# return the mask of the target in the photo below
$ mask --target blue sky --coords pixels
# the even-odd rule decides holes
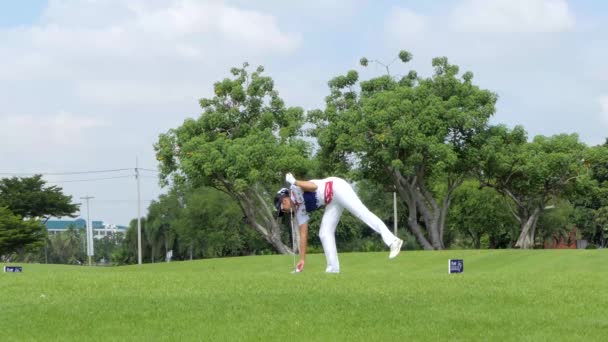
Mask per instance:
[[[288,105],[310,109],[322,107],[329,78],[352,69],[359,70],[363,79],[383,73],[381,67],[359,68],[359,57],[389,61],[403,48],[413,53],[415,59],[407,65],[393,64],[392,73],[399,74],[415,69],[423,76],[430,75],[432,57],[447,56],[451,62],[475,74],[475,83],[500,95],[493,123],[524,126],[530,137],[540,134],[576,133],[589,145],[603,143],[608,131],[608,1],[531,0],[377,1],[368,0],[300,1],[200,0],[73,0],[51,1],[0,1],[0,147],[0,176],[17,173],[80,171],[133,168],[137,156],[141,167],[156,169],[153,147],[158,135],[199,114],[197,99],[210,95],[212,83],[228,75],[229,68],[247,61],[252,65],[263,64]],[[123,225],[136,215],[136,189],[131,170],[104,174],[50,175],[45,178],[76,198],[91,194],[91,214],[94,219]],[[141,185],[145,206],[161,192],[152,171],[146,171]]]
[[[0,2],[0,27],[6,28],[9,27],[32,25],[38,21],[43,11],[47,5],[47,0],[28,0],[26,1],[4,1]]]

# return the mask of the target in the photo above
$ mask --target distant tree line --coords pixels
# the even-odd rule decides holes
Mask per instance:
[[[170,254],[174,260],[292,252],[289,218],[278,219],[271,201],[286,172],[292,172],[300,179],[340,176],[352,182],[363,200],[389,227],[393,227],[393,193],[397,194],[398,230],[408,249],[483,248],[534,248],[561,237],[568,238],[575,226],[578,239],[586,239],[592,246],[605,247],[608,230],[608,140],[602,145],[588,146],[574,133],[530,137],[523,127],[489,123],[496,110],[497,94],[475,85],[472,72],[462,72],[444,56],[432,59],[433,74],[423,78],[414,70],[401,73],[386,66],[387,73],[362,81],[357,70],[352,70],[330,79],[324,108],[307,111],[286,105],[270,77],[259,66],[252,71],[248,64],[230,70],[230,76],[213,84],[214,96],[199,100],[203,113],[160,135],[155,147],[162,184],[167,191],[151,204],[142,222],[143,257],[145,262],[164,262]],[[59,212],[29,208],[33,198],[12,199],[10,185],[24,180],[13,178],[0,181],[0,255],[40,250],[44,246],[40,217],[72,214],[76,209],[68,207]],[[347,213],[336,230],[340,251],[373,251],[383,249],[379,238]],[[137,223],[133,220],[123,241],[107,252],[107,258],[116,264],[137,263]],[[76,246],[80,243],[74,231],[50,245]],[[311,250],[321,248],[314,228],[309,235]],[[413,57],[408,51],[401,51],[396,59],[406,65]],[[51,258],[76,260],[80,257],[53,254]],[[15,230],[27,232],[25,241],[16,239]],[[361,67],[380,62],[361,58]],[[312,227],[318,226],[319,214],[312,214]]]
[[[472,71],[462,73],[443,56],[432,60],[434,71],[430,77],[421,77],[414,69],[397,76],[388,66],[386,74],[362,81],[355,69],[329,80],[325,108],[306,112],[301,108],[287,106],[262,66],[251,71],[247,63],[231,70],[231,76],[215,83],[213,97],[200,99],[202,114],[161,135],[155,146],[163,183],[168,189],[215,189],[226,196],[221,203],[234,205],[230,215],[243,217],[238,221],[278,253],[291,253],[289,222],[278,220],[270,200],[282,183],[283,174],[289,171],[301,178],[319,178],[331,175],[342,176],[353,182],[372,210],[379,213],[388,225],[392,225],[392,192],[397,192],[399,233],[406,238],[408,248],[438,249],[451,248],[534,248],[553,238],[568,238],[573,226],[577,228],[577,238],[587,240],[594,246],[604,246],[608,225],[608,144],[587,147],[574,133],[530,137],[522,126],[490,125],[498,95],[474,84]],[[360,223],[347,217],[337,230],[341,250],[374,250],[381,248]],[[177,232],[179,249],[195,240]],[[407,64],[413,55],[402,50],[397,59]],[[362,58],[360,64],[364,67],[377,62]],[[216,243],[231,245],[226,235]],[[311,234],[311,244],[319,246],[315,235]],[[232,232],[240,231],[234,221]],[[240,253],[257,253],[253,249]]]

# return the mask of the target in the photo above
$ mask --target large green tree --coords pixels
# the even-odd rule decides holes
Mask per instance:
[[[147,227],[147,232],[146,236],[148,240],[147,242],[151,248],[151,259],[154,263],[158,257],[164,258],[167,252],[172,249],[176,234],[174,224],[179,215],[183,205],[180,201],[179,195],[177,191],[170,191],[169,193],[160,195],[158,201],[153,201],[148,208]]]
[[[0,179],[0,207],[3,207],[1,215],[3,216],[4,224],[0,224],[0,255],[10,252],[20,252],[44,245],[44,240],[47,235],[43,225],[33,221],[42,220],[47,221],[50,217],[71,216],[78,210],[78,204],[71,204],[72,198],[63,194],[61,188],[56,186],[47,186],[41,175],[30,177],[16,177]],[[16,220],[23,221],[17,225]]]
[[[72,216],[79,210],[78,204],[73,204],[71,196],[64,195],[62,188],[55,186],[47,186],[41,175],[34,175],[36,176],[22,178],[16,177],[0,179],[0,206],[5,206],[16,215],[26,218],[33,218],[47,220],[51,217]]]
[[[568,200],[560,198],[556,198],[551,201],[552,203],[547,207],[551,210],[544,210],[543,214],[539,216],[536,230],[539,242],[543,243],[559,242],[560,238],[563,238],[566,243],[571,243],[576,242],[569,240],[572,231],[574,227],[574,222],[572,218],[574,217],[574,208]]]
[[[83,264],[86,258],[85,237],[84,232],[71,225],[66,231],[50,235],[47,239],[45,249],[44,262],[48,263],[69,264]],[[97,241],[96,243],[96,255],[99,251]]]
[[[132,219],[129,224],[129,226],[119,248],[112,253],[112,262],[118,264],[134,264],[138,262],[138,250],[137,219]],[[147,243],[150,239],[147,238],[147,219],[143,216],[141,219],[142,261],[147,262],[151,261],[151,246]]]
[[[585,151],[584,160],[584,165],[586,169],[585,175],[577,184],[575,191],[571,192],[569,196],[575,208],[574,222],[581,233],[582,237],[597,245],[604,247],[608,236],[608,142],[603,145],[591,147]]]
[[[226,193],[237,203],[243,216],[233,218],[238,221],[244,216],[248,225],[254,229],[281,253],[290,253],[291,249],[282,239],[282,226],[276,221],[276,213],[270,201],[282,180],[284,172],[289,171],[304,175],[309,166],[310,146],[298,137],[305,117],[301,108],[287,107],[275,89],[273,79],[264,75],[262,66],[250,74],[246,64],[241,68],[232,68],[232,76],[214,84],[214,97],[199,100],[203,111],[199,119],[188,119],[180,126],[161,135],[155,147],[160,164],[161,173],[166,182],[171,180],[176,184],[187,182],[193,187],[208,186]]]
[[[470,239],[472,247],[477,249],[482,248],[482,240],[488,242],[486,247],[493,248],[501,248],[510,247],[517,237],[518,226],[515,220],[508,211],[504,210],[505,206],[505,201],[511,201],[501,196],[496,190],[486,187],[480,188],[479,183],[475,180],[471,179],[464,182],[462,186],[456,190],[448,218],[450,227],[466,238]]]
[[[46,236],[46,231],[43,224],[38,221],[30,219],[24,220],[18,215],[13,214],[8,208],[0,206],[0,256],[5,256],[14,253],[21,253],[30,249],[32,250],[44,246],[44,240]]]
[[[443,57],[433,59],[434,75],[428,78],[420,78],[414,70],[399,79],[389,74],[358,83],[358,72],[350,71],[329,81],[330,95],[326,98],[326,110],[310,112],[311,121],[316,125],[311,134],[317,138],[320,146],[319,157],[322,165],[328,168],[328,172],[340,174],[354,168],[362,171],[363,178],[370,179],[395,189],[408,209],[407,225],[424,249],[444,249],[444,230],[447,213],[455,190],[477,165],[472,155],[482,144],[478,134],[486,129],[489,117],[495,112],[496,95],[473,84],[473,73],[467,72],[459,77],[459,68]],[[403,50],[399,55],[401,61],[408,62],[412,55]],[[360,63],[365,66],[370,62],[364,58]]]
[[[520,234],[514,246],[521,248],[533,248],[535,240],[535,233],[538,220],[545,210],[550,201],[561,197],[575,186],[577,180],[584,174],[583,155],[586,146],[580,142],[576,134],[569,135],[563,134],[550,137],[536,136],[532,142],[528,142],[526,133],[523,128],[518,126],[511,130],[503,126],[495,126],[488,132],[491,138],[487,139],[481,154],[482,158],[479,171],[479,178],[483,185],[492,187],[510,199],[510,211],[520,226]]]
[[[173,223],[175,227],[180,248],[176,252],[181,254],[184,259],[245,255],[262,252],[257,247],[272,250],[272,246],[266,243],[264,239],[252,229],[248,228],[243,219],[243,214],[237,204],[227,195],[214,189],[206,187],[194,189],[184,195],[184,207],[181,211],[178,220]]]

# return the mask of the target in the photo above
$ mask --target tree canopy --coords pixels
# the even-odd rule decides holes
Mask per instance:
[[[371,179],[396,190],[408,209],[407,225],[425,249],[444,249],[443,236],[446,216],[454,191],[477,166],[473,155],[483,144],[481,133],[487,128],[489,118],[495,113],[496,95],[473,84],[473,75],[470,71],[459,76],[459,67],[448,62],[447,57],[433,58],[434,75],[427,78],[420,77],[414,70],[399,79],[388,74],[359,82],[357,71],[349,71],[346,75],[333,78],[329,83],[330,94],[327,98],[325,111],[311,112],[311,120],[316,126],[312,132],[321,147],[319,154],[321,166],[340,173],[357,168],[362,178]],[[406,50],[398,55],[403,62],[407,62],[413,57]],[[370,61],[362,59],[361,64],[365,66]]]
[[[14,214],[26,218],[38,218],[46,220],[51,217],[73,216],[79,209],[79,204],[72,204],[72,197],[64,195],[62,188],[55,186],[47,186],[41,175],[34,175],[36,176],[21,178],[17,177],[0,179],[0,206],[5,206]]]
[[[522,248],[530,248],[534,246],[536,224],[550,200],[561,197],[569,188],[573,187],[584,171],[582,160],[585,147],[579,140],[576,134],[561,134],[550,137],[536,136],[531,143],[527,141],[525,132],[521,126],[510,130],[503,126],[496,126],[491,131],[492,138],[488,140],[482,151],[482,166],[479,170],[480,183],[494,188],[512,200],[513,206],[509,208],[521,227],[520,234],[515,246]]]
[[[227,78],[214,84],[215,97],[199,100],[204,113],[197,119],[187,119],[181,126],[161,135],[155,147],[160,163],[162,175],[166,181],[172,180],[176,184],[186,182],[194,187],[209,186],[226,193],[238,204],[248,224],[258,232],[281,253],[288,253],[292,251],[281,239],[281,227],[276,220],[276,212],[268,202],[280,184],[286,170],[305,175],[311,164],[309,144],[299,138],[304,120],[304,110],[298,107],[286,107],[271,78],[263,75],[263,68],[259,67],[251,74],[246,63],[242,68],[232,68],[232,79]]]
[[[46,235],[46,231],[43,225],[39,221],[31,220],[24,220],[18,215],[13,214],[7,207],[0,207],[0,256],[16,252],[23,252],[29,249],[34,249],[43,246]]]

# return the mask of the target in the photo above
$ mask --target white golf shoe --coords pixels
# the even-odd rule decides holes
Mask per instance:
[[[329,273],[340,273],[339,268],[338,268],[331,266],[327,266],[326,271],[324,272]]]
[[[391,244],[390,249],[389,259],[393,259],[394,258],[400,253],[403,242],[404,241],[398,238]]]

